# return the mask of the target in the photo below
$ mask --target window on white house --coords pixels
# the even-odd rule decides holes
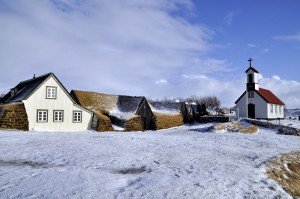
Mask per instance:
[[[275,105],[275,112],[277,115],[278,111],[278,105]]]
[[[56,99],[57,89],[56,87],[46,87],[46,99]]]
[[[254,92],[253,91],[249,91],[248,94],[248,98],[254,98]]]
[[[73,111],[73,121],[74,123],[78,123],[82,122],[82,112],[80,111]]]
[[[37,122],[48,122],[48,110],[37,110]]]
[[[283,113],[282,112],[281,106],[279,106],[279,114]]]
[[[270,112],[273,113],[273,104],[271,104],[270,107]]]
[[[63,111],[61,110],[55,110],[53,116],[53,121],[56,122],[63,122]]]

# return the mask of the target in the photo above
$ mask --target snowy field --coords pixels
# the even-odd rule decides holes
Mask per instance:
[[[290,119],[287,118],[283,120],[280,120],[280,123],[278,120],[268,121],[274,124],[279,124],[292,127],[300,129],[300,120],[299,122],[298,118],[294,118]]]
[[[283,152],[300,151],[300,137],[275,134],[273,130],[261,129],[258,134],[218,133],[206,132],[207,125],[195,125],[175,128],[156,132],[108,133],[85,132],[79,133],[57,133],[0,131],[0,198],[287,198],[291,197],[272,181],[266,178],[264,174],[264,162]]]

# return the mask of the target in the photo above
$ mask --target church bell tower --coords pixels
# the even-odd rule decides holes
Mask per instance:
[[[259,90],[258,77],[258,73],[259,73],[253,66],[252,68],[252,63],[250,62],[254,61],[250,58],[249,59],[249,67],[245,72],[247,75],[247,90],[248,92],[251,91]]]

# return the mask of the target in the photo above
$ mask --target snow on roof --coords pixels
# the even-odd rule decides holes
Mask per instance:
[[[111,116],[114,116],[120,119],[125,120],[132,119],[130,118],[134,117],[137,110],[144,97],[129,96],[121,95],[116,95],[100,93],[87,91],[72,90],[70,94],[74,97],[75,95],[76,100],[83,106],[91,110],[96,111],[104,111],[102,110],[108,111]]]
[[[176,101],[174,102],[151,102],[149,103],[151,110],[155,113],[168,114],[173,115],[180,114],[181,112],[181,102],[176,102]]]

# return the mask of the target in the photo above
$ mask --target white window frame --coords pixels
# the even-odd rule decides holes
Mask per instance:
[[[82,111],[73,111],[73,123],[81,123],[82,121]]]
[[[274,110],[273,104],[270,104],[270,112],[273,113],[274,112],[273,108]]]
[[[64,118],[64,111],[62,110],[54,110],[53,113],[53,122],[63,122]]]
[[[46,89],[46,99],[56,99],[57,97],[57,87],[49,86],[47,86]]]
[[[279,114],[282,114],[282,106],[279,106]]]
[[[40,123],[47,123],[48,121],[48,110],[46,110],[38,109],[37,112],[37,122]]]
[[[275,105],[275,114],[278,114],[278,105]]]

